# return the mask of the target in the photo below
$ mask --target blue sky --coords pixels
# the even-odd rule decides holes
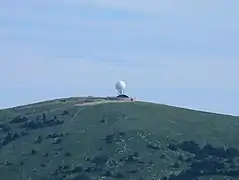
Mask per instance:
[[[25,0],[0,1],[0,78],[1,82],[0,89],[0,108],[8,107],[61,97],[89,95],[115,95],[114,83],[121,78],[127,81],[127,93],[138,99],[203,110],[230,114],[239,115],[239,83],[238,79],[239,75],[238,69],[239,65],[239,25],[238,21],[239,13],[239,0],[223,0],[169,0],[165,1],[157,0],[133,0],[129,1],[95,0],[80,1],[74,0],[43,0],[39,1]]]

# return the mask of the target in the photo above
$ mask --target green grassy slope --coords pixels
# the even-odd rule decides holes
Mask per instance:
[[[167,180],[216,179],[239,179],[239,117],[229,116],[196,111],[156,104],[141,102],[119,103],[108,103],[89,106],[74,106],[78,104],[84,102],[85,98],[70,98],[68,99],[54,100],[0,111],[0,170],[1,180],[24,180],[28,179],[39,180],[59,180],[63,179],[76,180],[112,180],[116,179],[123,180],[141,180],[162,179]]]

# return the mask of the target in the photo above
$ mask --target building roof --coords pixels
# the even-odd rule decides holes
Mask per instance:
[[[116,96],[119,98],[129,98],[129,96],[122,94],[120,95]]]

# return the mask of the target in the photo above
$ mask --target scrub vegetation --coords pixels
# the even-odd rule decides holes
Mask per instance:
[[[144,102],[128,102],[120,103],[107,101],[103,98],[83,98],[73,97],[42,102],[14,108],[0,110],[0,170],[1,180],[102,180],[202,180],[213,179],[217,180],[232,179],[239,179],[239,117],[211,113],[191,110],[163,105]],[[101,103],[91,103],[100,101]]]

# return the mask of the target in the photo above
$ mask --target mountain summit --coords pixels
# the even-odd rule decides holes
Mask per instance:
[[[203,180],[212,179],[218,180],[225,179],[239,179],[239,117],[216,114],[144,102],[117,100],[93,97],[72,98],[52,100],[13,108],[0,111],[0,174],[2,180],[103,180],[194,180],[199,179]]]

